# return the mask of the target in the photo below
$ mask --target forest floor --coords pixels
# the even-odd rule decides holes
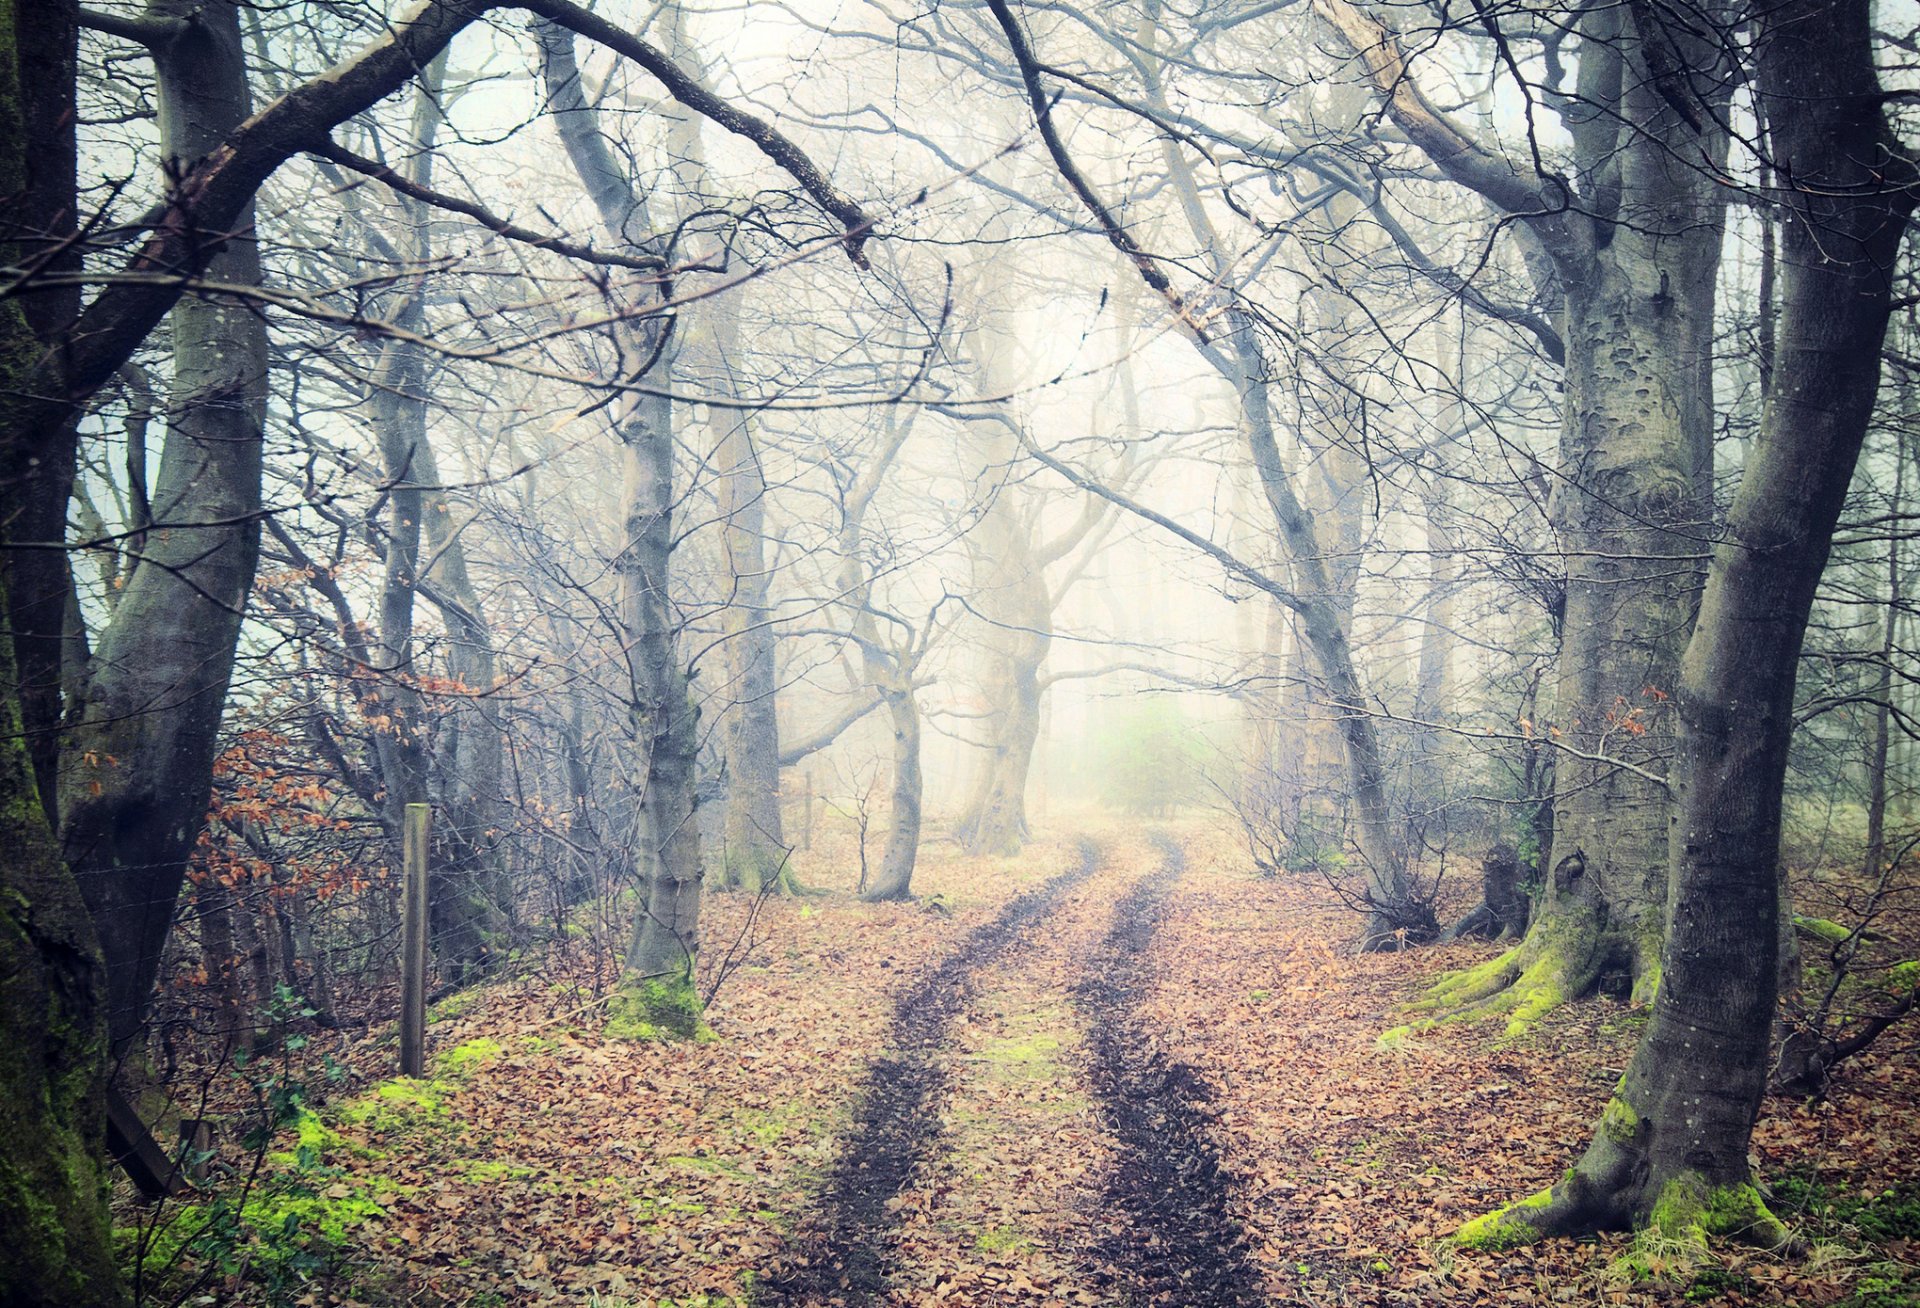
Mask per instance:
[[[1896,1029],[1818,1104],[1770,1101],[1755,1140],[1759,1167],[1812,1249],[1791,1259],[1735,1248],[1627,1263],[1624,1236],[1495,1252],[1456,1250],[1441,1238],[1466,1219],[1547,1185],[1571,1162],[1624,1066],[1646,1014],[1602,998],[1567,1006],[1514,1042],[1494,1027],[1458,1024],[1383,1042],[1392,1012],[1441,972],[1486,958],[1492,946],[1458,945],[1356,959],[1348,950],[1355,923],[1310,882],[1258,879],[1227,832],[1196,820],[1140,830],[1094,819],[1011,860],[972,859],[929,841],[911,905],[864,906],[852,897],[850,836],[828,832],[797,869],[815,893],[796,900],[712,896],[704,929],[708,974],[733,959],[707,1015],[714,1039],[674,1045],[601,1041],[590,988],[558,964],[460,995],[436,1011],[432,1078],[390,1081],[390,1031],[327,1052],[335,1083],[273,1146],[244,1206],[162,1211],[148,1262],[159,1267],[193,1230],[238,1226],[228,1257],[155,1278],[211,1303],[236,1293],[297,1303],[461,1305],[965,1305],[1836,1304],[1880,1308],[1920,1302],[1920,1064],[1911,1029]]]

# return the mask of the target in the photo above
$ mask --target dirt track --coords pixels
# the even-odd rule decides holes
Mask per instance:
[[[958,949],[909,988],[896,1005],[884,1053],[871,1067],[862,1086],[852,1137],[819,1195],[819,1206],[792,1264],[766,1284],[761,1297],[774,1306],[829,1301],[850,1304],[870,1303],[886,1291],[892,1262],[888,1237],[894,1225],[892,1203],[937,1143],[937,1102],[948,1076],[939,1056],[956,1017],[972,998],[982,971],[992,966],[1026,929],[1045,915],[1062,894],[1090,878],[1101,863],[1098,849],[1090,842],[1081,842],[1078,865],[1011,901],[997,916],[968,935]]]

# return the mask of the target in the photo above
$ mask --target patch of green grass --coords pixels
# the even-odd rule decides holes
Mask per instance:
[[[484,992],[478,987],[459,991],[436,1003],[429,1006],[427,1018],[429,1025],[454,1019],[469,1014],[479,1006]]]
[[[464,1179],[483,1182],[492,1182],[529,1179],[537,1174],[534,1168],[504,1160],[487,1159],[466,1161],[455,1164],[455,1173]]]
[[[483,1037],[468,1041],[444,1051],[435,1060],[435,1067],[439,1076],[461,1078],[470,1076],[481,1067],[501,1057],[504,1052],[503,1047],[493,1039]]]
[[[709,1174],[726,1175],[744,1179],[748,1174],[737,1165],[726,1160],[710,1155],[670,1155],[665,1157],[664,1161]]]

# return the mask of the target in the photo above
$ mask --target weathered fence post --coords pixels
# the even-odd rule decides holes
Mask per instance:
[[[431,807],[423,802],[406,805],[403,832],[403,866],[402,1008],[400,1022],[400,1074],[416,1078],[424,1074],[428,952],[428,838]]]

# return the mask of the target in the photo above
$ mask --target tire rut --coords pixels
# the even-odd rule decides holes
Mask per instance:
[[[938,1139],[937,1104],[949,1074],[934,1058],[948,1040],[954,1020],[974,997],[980,972],[992,964],[1065,893],[1092,877],[1101,860],[1093,841],[1081,841],[1076,866],[1010,901],[995,918],[970,932],[948,958],[912,984],[896,1004],[884,1053],[871,1067],[862,1086],[850,1141],[819,1193],[819,1212],[792,1261],[758,1288],[754,1302],[775,1308],[827,1301],[851,1306],[873,1302],[886,1293],[893,1268],[891,1235],[899,1220],[890,1202],[901,1194]]]
[[[1152,1048],[1137,1009],[1154,987],[1145,954],[1159,928],[1173,888],[1185,867],[1184,851],[1172,839],[1158,835],[1164,863],[1117,903],[1112,928],[1088,961],[1085,979],[1075,987],[1075,1001],[1089,1020],[1090,1079],[1120,1154],[1104,1194],[1121,1219],[1095,1246],[1101,1260],[1118,1268],[1123,1284],[1113,1287],[1129,1303],[1178,1305],[1182,1308],[1239,1308],[1267,1303],[1260,1276],[1247,1257],[1245,1233],[1228,1205],[1232,1183],[1224,1174],[1210,1134],[1212,1090],[1195,1069]]]

